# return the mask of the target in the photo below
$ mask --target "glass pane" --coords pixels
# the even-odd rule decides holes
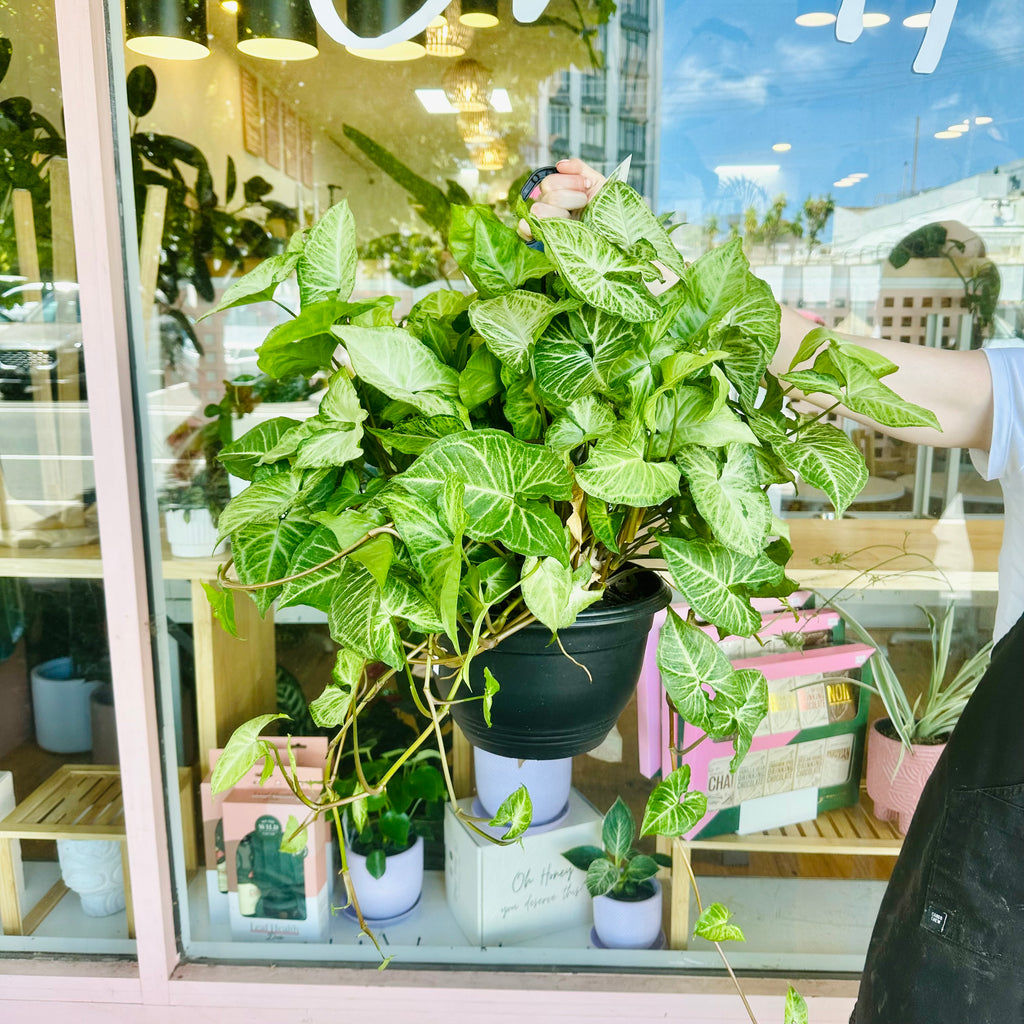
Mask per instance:
[[[330,724],[341,612],[323,596],[292,602],[268,586],[234,602],[240,642],[220,629],[204,591],[226,559],[213,523],[231,497],[268,502],[251,532],[235,531],[229,580],[237,571],[279,582],[305,532],[337,521],[353,493],[332,477],[336,506],[309,521],[271,500],[277,459],[236,458],[230,479],[217,453],[254,429],[305,440],[335,367],[332,325],[359,312],[320,305],[325,318],[311,334],[290,325],[311,303],[290,272],[289,240],[347,202],[360,246],[349,289],[365,315],[403,321],[416,302],[427,302],[424,332],[443,347],[444,310],[474,288],[456,267],[447,231],[451,205],[486,204],[509,226],[517,220],[510,203],[532,169],[578,154],[603,175],[631,156],[628,180],[674,227],[671,240],[688,261],[739,236],[753,269],[782,301],[832,329],[920,344],[973,345],[1015,334],[1020,297],[1016,123],[1007,105],[1020,58],[993,50],[993,17],[960,10],[935,71],[918,75],[910,68],[925,33],[892,21],[866,30],[853,46],[794,22],[796,6],[698,2],[553,3],[529,26],[498,5],[499,28],[462,29],[454,4],[432,52],[404,62],[351,53],[318,28],[316,56],[298,63],[258,58],[234,46],[246,23],[216,4],[208,9],[207,55],[192,63],[148,56],[144,40],[114,40],[126,72],[137,217],[126,229],[127,245],[139,245],[144,324],[139,381],[151,432],[144,459],[150,505],[159,509],[166,636],[160,635],[169,774],[191,770],[196,784],[186,796],[171,792],[183,945],[189,956],[378,962],[380,954],[344,911],[332,814],[308,833],[306,878],[280,842],[306,810],[277,780],[261,790],[248,775],[221,801],[204,780],[235,727],[258,715],[287,714],[292,733],[304,737],[295,773],[320,776]],[[597,951],[582,879],[550,844],[549,859],[510,878],[500,905],[487,907],[469,866],[445,876],[445,857],[473,842],[459,824],[442,851],[439,837],[427,845],[425,890],[416,911],[386,924],[388,951],[403,963],[548,964],[678,968],[678,953],[660,949]],[[730,887],[752,941],[734,956],[741,967],[858,970],[890,861],[875,856],[852,881],[841,858],[818,878],[792,878],[794,861],[753,861],[746,872],[714,850],[693,857],[699,874],[752,875],[750,883],[709,882],[710,898]],[[933,515],[958,499],[968,514],[1000,515],[999,495],[979,481],[965,453],[927,455],[837,419],[865,455],[870,481],[846,517]],[[647,679],[599,755],[576,758],[571,779],[592,826],[621,794],[638,818],[658,772],[673,766],[663,700],[650,659]],[[826,496],[803,483],[777,499],[797,535],[823,546],[798,548],[802,581],[830,554],[811,521],[834,516]],[[858,800],[868,700],[843,699],[855,722],[838,730],[833,762],[848,773],[806,791],[841,786],[846,806]],[[418,710],[408,687],[389,682],[366,744],[401,743]],[[979,240],[947,229],[942,253],[897,266],[888,256],[912,228],[956,219]],[[771,927],[777,906],[831,908],[846,915],[834,930]],[[867,626],[920,632],[925,619],[909,612],[904,623],[860,576]],[[263,301],[232,303],[240,277],[259,266]],[[744,775],[747,797],[764,797],[768,755]],[[980,594],[961,642],[989,622],[991,601]],[[998,264],[1003,286],[993,310],[989,301],[985,258]],[[934,138],[940,119],[969,118],[960,139]],[[901,602],[943,605],[947,595],[934,583]],[[665,911],[666,941],[686,943],[689,927]],[[707,943],[694,942],[687,961],[703,968],[717,963]],[[831,728],[812,717],[829,714],[824,684],[805,728]],[[991,568],[978,565],[962,591],[991,586]],[[571,927],[553,889],[583,912]],[[758,755],[787,730],[764,728]],[[949,96],[973,97],[962,110],[946,113]],[[734,813],[723,832],[739,828],[739,803],[717,807]],[[446,733],[444,754],[456,763],[462,754]],[[517,932],[500,924],[522,917],[534,923]],[[284,742],[279,720],[264,735]],[[556,828],[533,838],[557,845]],[[471,855],[491,864],[495,847]],[[687,886],[676,864],[676,895]]]
[[[134,953],[123,867],[124,829],[100,555],[85,372],[54,18],[51,4],[25,2],[0,8],[0,349],[0,699],[4,709],[0,719],[0,952],[17,950]]]

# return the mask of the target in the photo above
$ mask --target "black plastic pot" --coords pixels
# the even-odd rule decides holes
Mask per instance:
[[[491,708],[492,727],[487,728],[479,699],[451,706],[451,715],[474,745],[500,756],[542,760],[575,756],[597,747],[605,738],[628,703],[637,683],[654,614],[669,604],[672,592],[655,573],[645,570],[632,577],[634,592],[626,603],[605,599],[580,613],[574,625],[558,634],[565,651],[589,669],[593,679],[566,657],[546,626],[536,622],[505,639],[493,650],[473,658],[469,679],[473,695],[484,693],[483,671],[488,667],[501,686]]]

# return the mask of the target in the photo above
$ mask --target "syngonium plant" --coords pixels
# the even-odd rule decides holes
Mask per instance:
[[[844,432],[820,415],[795,414],[784,402],[787,390],[826,392],[850,408],[889,425],[938,425],[930,412],[904,402],[879,379],[897,367],[821,328],[809,333],[793,365],[813,359],[812,367],[774,377],[767,369],[780,335],[780,311],[767,284],[752,274],[738,242],[726,243],[687,266],[642,198],[622,180],[609,180],[578,220],[542,220],[531,225],[545,251],[530,248],[486,206],[453,207],[448,247],[475,293],[433,291],[396,322],[394,297],[353,300],[357,234],[345,202],[229,289],[217,309],[273,299],[282,281],[296,276],[300,306],[270,332],[259,351],[259,368],[273,377],[322,374],[329,379],[316,416],[301,422],[283,416],[263,423],[222,451],[224,465],[250,484],[221,514],[218,529],[231,537],[233,560],[208,593],[223,623],[231,627],[235,591],[247,591],[261,610],[303,604],[325,612],[339,650],[332,680],[309,707],[315,723],[335,729],[321,800],[310,802],[310,813],[334,815],[366,793],[337,797],[332,786],[343,758],[358,761],[360,717],[375,697],[402,680],[425,719],[421,733],[366,792],[377,794],[421,746],[436,737],[452,702],[468,698],[465,687],[472,658],[534,620],[559,633],[628,572],[634,556],[657,554],[692,610],[686,618],[670,610],[657,651],[662,680],[681,715],[716,738],[734,737],[737,766],[767,708],[766,682],[758,672],[737,670],[695,622],[707,619],[723,634],[752,635],[761,624],[750,598],[791,593],[784,525],[773,518],[765,487],[800,476],[844,509],[867,480],[862,456]],[[674,772],[653,792],[641,832],[682,835],[703,815],[705,797],[688,791],[689,769]],[[227,788],[259,758],[278,756],[258,732],[275,716],[265,715],[239,728],[217,766],[214,789]],[[511,841],[529,825],[529,797],[521,790],[496,815]],[[486,673],[485,715],[503,682]],[[656,298],[648,286],[667,273],[679,278]]]

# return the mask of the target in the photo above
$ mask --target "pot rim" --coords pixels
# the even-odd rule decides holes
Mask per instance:
[[[872,731],[877,734],[880,738],[890,743],[898,744],[902,746],[902,742],[898,736],[894,737],[886,735],[879,727],[882,723],[888,723],[891,727],[892,721],[889,716],[881,716],[873,721],[871,724]],[[946,739],[938,743],[911,743],[910,745],[912,750],[923,749],[943,748],[949,742],[949,735]]]
[[[603,899],[611,901],[619,905],[642,905],[657,898],[662,891],[662,887],[660,882],[657,878],[653,877],[646,880],[652,883],[654,887],[654,891],[651,895],[639,900],[628,900],[618,899],[610,893],[603,894],[599,896],[592,897],[594,901]]]

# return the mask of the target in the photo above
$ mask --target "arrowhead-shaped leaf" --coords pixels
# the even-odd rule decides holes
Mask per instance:
[[[712,942],[731,941],[745,941],[745,937],[741,929],[737,925],[729,923],[732,913],[723,905],[719,903],[712,903],[703,910],[696,922],[694,928],[694,935]]]
[[[574,571],[554,557],[540,558],[527,558],[524,564],[521,584],[523,597],[529,610],[554,633],[566,628],[574,622],[580,611],[601,599],[603,590],[587,590],[593,572],[589,564],[583,564]]]
[[[551,320],[564,306],[541,294],[522,291],[513,291],[491,299],[474,302],[469,308],[469,318],[474,328],[484,339],[490,351],[504,364],[518,374],[527,373],[534,344]]]
[[[261,422],[232,443],[225,446],[218,455],[218,459],[222,462],[231,474],[242,479],[251,481],[255,470],[267,452],[275,447],[283,435],[299,425],[300,421],[286,417],[276,417],[273,419]]]
[[[767,684],[761,672],[753,669],[743,669],[734,672],[728,679],[719,682],[712,705],[710,734],[717,739],[733,736],[735,755],[730,764],[730,770],[735,772],[749,749],[754,733],[768,711],[768,695]]]
[[[287,513],[297,501],[303,484],[303,471],[293,470],[276,474],[263,480],[259,480],[231,500],[218,519],[218,531],[222,538],[248,525],[275,521]]]
[[[593,861],[588,868],[585,883],[589,894],[593,897],[605,896],[614,889],[621,876],[621,871],[610,861],[603,857]]]
[[[680,476],[678,468],[674,464],[666,462],[648,463],[644,457],[642,437],[633,433],[626,424],[620,424],[613,433],[599,440],[592,450],[586,463],[574,470],[580,486],[588,495],[616,504],[645,507],[659,504],[678,494]]]
[[[355,282],[357,259],[355,223],[345,199],[330,208],[309,231],[297,265],[301,303],[305,306],[326,299],[348,300]]]
[[[552,333],[538,340],[534,352],[534,364],[538,391],[547,402],[557,406],[565,406],[604,387],[604,383],[599,375],[592,359],[583,346],[570,337]]]
[[[294,520],[281,519],[274,521],[250,525],[232,534],[232,550],[239,579],[248,585],[270,583],[288,575],[290,563],[297,548],[315,529],[313,524]],[[281,585],[261,588],[250,593],[261,614],[265,613],[282,589]]]
[[[509,842],[518,838],[526,832],[530,825],[533,811],[531,799],[525,786],[521,786],[502,802],[489,824],[494,827],[508,826],[508,830],[502,838],[503,841]]]
[[[259,735],[271,721],[289,717],[284,714],[264,714],[248,721],[234,731],[219,758],[214,766],[211,779],[211,787],[214,794],[222,792],[237,784],[262,757],[272,757],[273,746],[266,740],[260,740]]]
[[[253,269],[226,289],[219,303],[199,317],[199,321],[230,308],[242,305],[271,300],[278,285],[291,276],[300,256],[300,250],[270,256],[264,259]]]
[[[380,586],[367,568],[347,559],[337,584],[328,614],[328,621],[332,637],[339,643],[354,650],[368,660],[380,660],[395,668],[400,668],[404,662],[404,648],[390,616],[382,606]]]
[[[515,231],[503,224],[488,207],[480,206],[467,207],[455,206],[452,210],[452,218],[449,236],[449,248],[460,268],[484,298],[510,292],[527,280],[544,276],[552,270],[552,264],[546,255],[527,246]]]
[[[661,631],[657,651],[657,661],[663,685],[673,704],[685,720],[705,731],[709,730],[711,722],[711,703],[705,685],[715,689],[726,684],[733,673],[732,665],[719,647],[701,630],[685,621],[670,608],[666,621]]]
[[[817,487],[828,495],[838,513],[842,514],[867,483],[868,473],[862,453],[845,432],[832,424],[815,423],[805,427],[794,437],[771,436],[771,448],[787,467],[797,473],[812,486]]]
[[[595,440],[610,433],[616,424],[615,411],[595,395],[588,395],[573,402],[567,406],[564,412],[553,421],[545,436],[545,445],[557,451],[568,451],[587,441]]]
[[[669,838],[677,838],[688,832],[707,812],[707,799],[704,793],[689,790],[691,770],[689,765],[684,765],[674,771],[652,791],[647,804],[641,828],[641,835],[660,835]]]
[[[606,852],[616,861],[620,861],[629,855],[635,836],[635,826],[630,810],[621,797],[617,797],[615,802],[604,817],[602,827],[602,843]]]

